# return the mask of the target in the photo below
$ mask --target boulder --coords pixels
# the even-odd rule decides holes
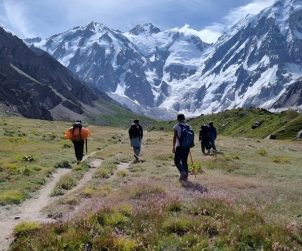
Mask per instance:
[[[261,126],[261,124],[265,121],[256,121],[252,124],[251,128],[254,129],[255,129]]]

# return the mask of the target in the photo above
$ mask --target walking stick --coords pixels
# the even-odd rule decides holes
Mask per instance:
[[[192,156],[190,149],[189,151],[190,157],[192,166],[193,168],[192,167],[192,172],[195,176],[196,179],[196,173],[194,168],[194,164]]]
[[[88,139],[86,139],[86,155],[88,152]]]
[[[192,165],[194,165],[192,155],[190,150],[189,152]]]

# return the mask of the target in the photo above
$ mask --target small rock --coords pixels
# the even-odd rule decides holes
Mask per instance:
[[[18,216],[15,216],[14,219],[16,220],[18,220],[22,217]]]
[[[275,140],[277,137],[275,134],[271,134],[269,137],[269,139]]]

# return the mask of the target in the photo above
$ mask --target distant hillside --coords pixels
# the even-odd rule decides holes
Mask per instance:
[[[252,108],[244,109],[240,108],[238,109],[228,110],[216,114],[204,115],[188,120],[193,127],[197,135],[201,125],[206,124],[212,120],[220,135],[257,138],[266,138],[272,134],[276,136],[276,139],[294,139],[299,131],[302,130],[302,115],[294,111],[286,111],[279,113],[273,113],[264,109]],[[171,130],[176,121],[171,121],[167,123],[158,123],[153,129]]]
[[[80,80],[69,70],[62,65],[46,52],[36,48],[28,48],[21,39],[7,32],[0,27],[0,113],[19,115],[29,118],[53,120],[72,120],[79,119],[91,121],[103,125],[119,125],[128,124],[129,120],[136,116],[133,112],[123,107],[108,96],[100,91],[93,89],[84,82]]]

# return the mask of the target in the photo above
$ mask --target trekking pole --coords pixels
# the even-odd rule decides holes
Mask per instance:
[[[86,155],[88,152],[88,139],[86,139]]]
[[[192,155],[190,150],[189,152],[192,165],[194,165]]]
[[[196,173],[194,169],[194,164],[192,156],[191,151],[189,151],[191,161],[192,167],[192,172],[195,176],[196,179]]]

